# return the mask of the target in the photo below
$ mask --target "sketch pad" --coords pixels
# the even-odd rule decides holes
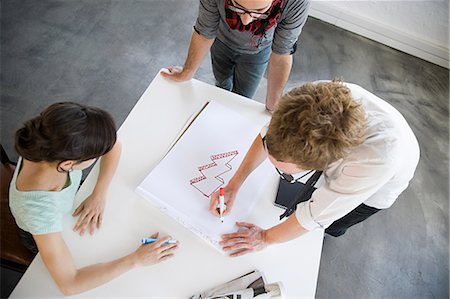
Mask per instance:
[[[264,163],[248,177],[237,195],[231,214],[227,215],[223,223],[209,211],[209,196],[221,187],[225,186],[238,168],[254,139],[260,131],[261,127],[232,110],[214,101],[210,101],[169,152],[147,176],[137,188],[136,192],[151,202],[168,215],[205,240],[221,250],[219,243],[222,234],[236,231],[235,221],[245,221],[257,200],[261,197],[260,190],[266,183],[268,164]]]

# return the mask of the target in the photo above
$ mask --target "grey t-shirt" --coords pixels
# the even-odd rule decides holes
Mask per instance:
[[[226,21],[225,6],[225,0],[199,0],[199,14],[196,23],[194,27],[197,33],[209,39],[217,38],[226,45],[231,48],[240,53],[247,54],[255,54],[272,45],[272,51],[278,54],[290,54],[295,52],[295,45],[307,18],[310,0],[284,0],[281,9],[281,13],[276,25],[268,30],[261,36],[256,36],[251,32],[243,32],[231,29]]]

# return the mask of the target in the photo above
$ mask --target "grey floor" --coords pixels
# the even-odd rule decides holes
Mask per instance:
[[[307,81],[332,78],[338,76],[349,82],[357,83],[394,105],[408,120],[421,145],[421,159],[414,179],[392,208],[379,213],[372,218],[348,231],[342,238],[325,238],[316,298],[449,298],[449,176],[448,172],[449,102],[449,74],[448,70],[395,50],[320,21],[310,18],[304,28],[288,86],[292,87]],[[70,99],[109,110],[120,125],[160,68],[175,64],[183,64],[197,10],[197,0],[112,1],[102,0],[77,1],[10,0],[1,2],[1,142],[12,157],[16,158],[13,148],[13,133],[23,122],[51,103]],[[195,77],[209,83],[214,83],[210,63],[207,59]],[[262,82],[255,99],[264,100],[266,82]]]

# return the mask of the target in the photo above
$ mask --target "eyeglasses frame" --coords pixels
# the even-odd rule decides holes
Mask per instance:
[[[289,182],[292,184],[297,182],[304,177],[308,175],[314,171],[312,170],[310,171],[300,177],[296,179],[295,179],[292,174],[288,174],[281,171],[275,166],[274,167],[280,176],[280,178]],[[265,135],[262,139],[263,145],[264,148],[267,153],[268,154],[269,154],[269,150],[267,146],[266,136]]]
[[[246,8],[236,7],[234,4],[231,0],[228,0],[228,9],[238,14],[247,14],[256,19],[266,19],[269,17],[269,13],[266,12],[264,13],[253,12],[245,9]]]

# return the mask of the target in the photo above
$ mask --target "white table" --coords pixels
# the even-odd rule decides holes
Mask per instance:
[[[183,83],[171,82],[157,75],[135,106],[119,130],[119,135],[123,148],[120,164],[109,191],[102,229],[92,236],[86,235],[82,237],[71,231],[75,220],[69,214],[64,220],[63,236],[78,267],[111,260],[130,253],[139,246],[141,238],[158,231],[178,239],[181,244],[174,258],[160,264],[131,271],[104,285],[73,297],[88,298],[134,298],[139,297],[168,298],[183,298],[235,278],[255,269],[262,270],[268,282],[282,281],[288,298],[311,298],[315,296],[323,238],[323,231],[312,232],[290,242],[269,247],[262,251],[236,258],[231,258],[221,253],[178,223],[164,214],[134,192],[136,187],[164,155],[200,102],[213,99],[229,107],[262,126],[268,122],[270,117],[261,104],[196,80]],[[43,264],[38,254],[13,292],[11,298],[37,297],[52,298],[62,296]],[[265,188],[264,197],[259,200],[248,221],[265,228],[275,225],[282,210],[273,206],[277,183],[277,175],[274,170],[269,184]],[[77,203],[84,199],[93,188],[98,174],[98,164],[91,172],[77,195]]]

